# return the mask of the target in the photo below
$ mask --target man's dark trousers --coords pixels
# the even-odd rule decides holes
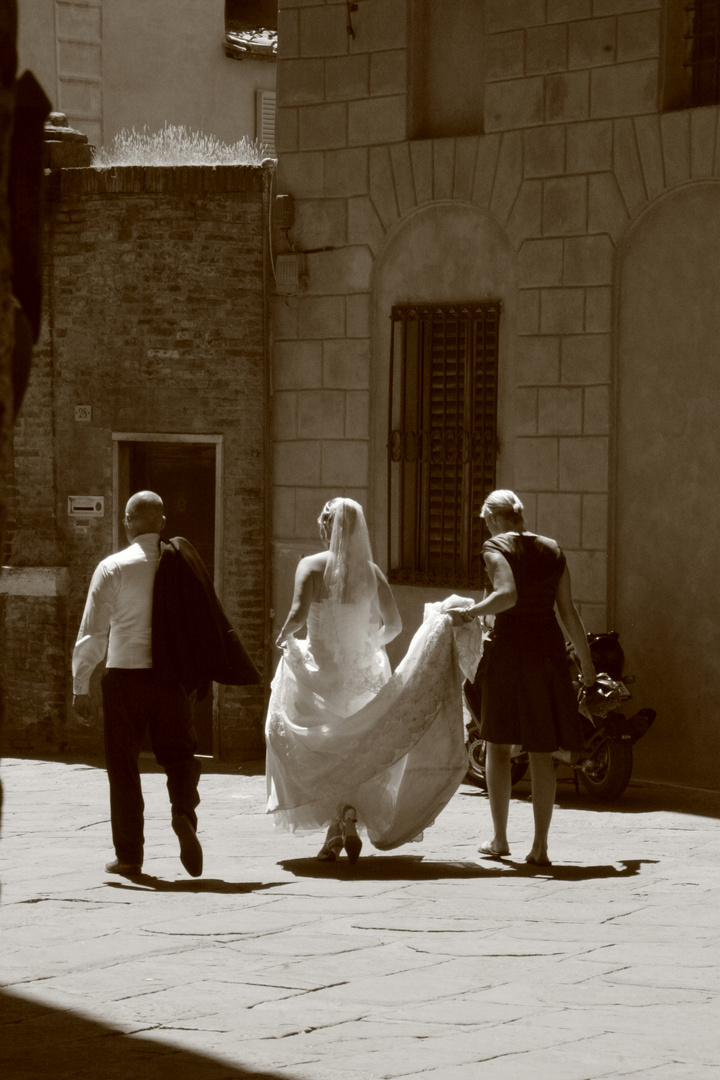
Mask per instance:
[[[191,700],[179,684],[162,680],[150,669],[108,668],[102,677],[105,752],[110,791],[111,821],[113,841],[118,860],[123,864],[142,865],[144,837],[144,803],[138,766],[138,760],[145,732],[149,730],[152,748],[158,763],[166,771],[168,791],[173,814],[186,814],[195,829],[198,825],[195,809],[199,803],[198,784],[201,769],[200,763],[194,756],[197,740],[193,725]]]

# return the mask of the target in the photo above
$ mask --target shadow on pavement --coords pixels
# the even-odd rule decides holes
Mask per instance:
[[[314,858],[298,858],[281,860],[277,863],[286,871],[298,877],[327,878],[351,878],[357,880],[396,880],[409,881],[482,878],[488,876],[485,868],[477,863],[468,862],[438,861],[424,860],[422,856],[386,856],[381,853],[362,858],[353,866],[345,857],[335,862],[322,862]]]
[[[613,878],[624,878],[637,876],[644,864],[651,865],[661,861],[655,859],[633,860],[619,860],[614,864],[584,865],[565,865],[555,863],[547,867],[529,865],[524,862],[515,862],[506,858],[506,865],[511,866],[518,876],[545,877],[560,881],[580,881]]]
[[[292,1080],[292,1075],[283,1069],[282,1074],[244,1068],[152,1039],[130,1035],[69,1010],[63,1010],[1,991],[0,997],[0,1074],[10,1080],[37,1080],[47,1077],[57,1080],[154,1080],[171,1075],[179,1080],[279,1080]],[[172,1038],[172,1030],[166,1029],[157,1033]]]
[[[127,891],[187,893],[209,893],[248,894],[289,884],[286,882],[228,882],[222,879],[202,878],[191,880],[165,880],[152,875],[141,874],[123,881],[105,882],[109,888]]]
[[[344,858],[336,862],[320,862],[313,858],[280,860],[278,864],[286,871],[298,877],[349,879],[361,881],[431,881],[500,877],[549,877],[555,880],[574,881],[632,877],[638,875],[643,864],[652,864],[660,860],[619,860],[614,864],[586,865],[568,865],[554,864],[548,867],[533,866],[507,858],[485,861],[480,863],[424,860],[422,856],[386,856],[373,854],[353,866]]]
[[[598,813],[607,812],[634,814],[660,812],[671,812],[720,819],[720,792],[671,786],[645,781],[633,781],[620,797],[611,801],[605,801],[594,798],[581,787],[576,791],[573,779],[558,775],[556,804],[565,808]],[[531,788],[529,779],[524,779],[513,787],[513,798],[523,801],[530,801]],[[466,797],[487,799],[487,791],[465,782],[458,793]]]
[[[611,812],[631,814],[670,812],[716,819],[720,819],[720,792],[668,786],[640,781],[633,782],[617,800],[605,802],[593,798],[582,789],[576,794],[572,780],[558,785],[558,802],[567,808],[597,812]]]

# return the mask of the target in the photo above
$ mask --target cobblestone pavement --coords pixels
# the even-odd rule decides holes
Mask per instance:
[[[5,1080],[28,1078],[126,1080],[218,1080],[247,1077],[323,1080],[413,1077],[435,1080],[588,1080],[607,1077],[698,1080],[719,1076],[720,795],[634,783],[618,803],[606,808],[561,782],[551,838],[552,869],[532,871],[522,861],[530,845],[531,813],[526,782],[519,784],[511,808],[511,858],[501,863],[478,859],[476,845],[490,835],[486,795],[464,785],[423,841],[385,856],[368,849],[356,867],[315,861],[320,838],[276,835],[264,813],[264,780],[260,767],[212,766],[202,780],[201,835],[205,851],[205,876],[194,881],[183,873],[170,823],[163,776],[148,765],[143,781],[146,798],[146,858],[143,877],[129,881],[103,872],[111,852],[105,773],[94,764],[7,758],[1,768],[6,794],[0,850],[2,953],[0,1073]]]

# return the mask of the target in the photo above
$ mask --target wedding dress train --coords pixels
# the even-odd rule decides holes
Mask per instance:
[[[473,678],[483,645],[478,621],[454,628],[450,617],[441,613],[438,605],[426,605],[424,620],[393,675],[370,615],[370,604],[339,604],[327,599],[310,605],[306,641],[287,638],[273,684],[266,725],[268,809],[278,827],[292,832],[319,831],[337,817],[340,805],[351,804],[374,847],[386,851],[418,838],[450,800],[467,771],[462,699],[462,679]]]

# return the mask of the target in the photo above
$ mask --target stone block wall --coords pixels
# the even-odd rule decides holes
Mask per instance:
[[[373,289],[390,239],[415,216],[450,202],[488,216],[501,227],[515,253],[514,326],[500,363],[508,374],[511,409],[502,422],[498,479],[522,493],[532,526],[557,537],[567,549],[581,610],[590,628],[604,629],[608,618],[609,489],[613,398],[613,300],[618,247],[642,208],[673,186],[714,172],[715,108],[659,115],[661,64],[661,0],[485,0],[486,79],[484,116],[478,119],[478,136],[408,141],[407,128],[412,0],[366,0],[352,16],[354,37],[348,33],[345,3],[280,0],[280,54],[278,76],[278,190],[295,197],[296,215],[291,242],[309,253],[307,291],[273,300],[274,526],[277,580],[286,590],[293,563],[314,544],[316,515],[325,498],[343,491],[378,509],[384,484],[384,448],[371,419],[386,361],[379,353],[381,312],[373,314]],[[385,521],[370,522],[375,542],[384,534]],[[440,261],[435,269],[439,283],[444,272]]]
[[[701,551],[709,533],[696,505],[715,507],[712,495],[694,500],[694,483],[711,486],[720,452],[717,430],[704,411],[716,395],[715,346],[718,310],[710,284],[717,276],[713,238],[720,192],[719,107],[681,108],[679,57],[685,48],[678,4],[651,0],[484,0],[485,92],[474,136],[412,139],[405,118],[414,116],[414,0],[363,1],[352,15],[353,36],[347,32],[347,6],[337,0],[280,0],[278,191],[294,196],[296,215],[288,240],[308,256],[306,290],[273,300],[274,603],[280,619],[288,607],[297,557],[317,548],[316,516],[328,496],[350,494],[366,504],[373,543],[383,565],[387,522],[387,390],[391,304],[500,299],[498,486],[514,487],[525,501],[529,527],[556,537],[567,553],[576,598],[588,630],[618,629],[636,681],[633,706],[658,708],[657,725],[636,748],[637,775],[716,788],[720,746],[715,725],[718,701],[712,614],[698,617],[699,593],[711,591],[711,556],[702,559],[689,590],[679,589],[670,611],[667,584],[688,550]],[[394,643],[397,662],[432,590],[397,589],[408,635]],[[687,388],[670,421],[667,383]],[[679,415],[701,416],[678,442]],[[681,496],[687,509],[681,531],[673,529]],[[685,280],[672,278],[682,253]],[[659,382],[659,356],[672,375]],[[707,264],[705,273],[693,264],[694,252]]]
[[[372,152],[378,144],[402,143],[406,136],[406,63],[408,10],[406,0],[365,0],[352,15],[354,39],[349,34],[347,5],[280,3],[277,136],[279,151],[279,189],[295,195],[296,209],[291,239],[300,248],[312,251],[308,258],[309,286],[305,296],[273,299],[274,533],[291,547],[290,564],[317,534],[316,519],[325,500],[340,491],[366,501],[370,462],[369,436],[371,327],[370,322],[370,286],[374,253],[367,239],[373,236],[380,245],[384,232],[379,208],[370,199],[371,176],[382,192],[388,162]],[[278,565],[278,607],[288,604],[286,572]]]
[[[605,3],[548,3],[533,4],[486,0],[486,24],[488,55],[488,81],[485,112],[485,131],[489,131],[655,112],[658,99],[657,73],[660,44],[660,0],[609,0]]]
[[[67,169],[50,176],[45,325],[15,439],[13,497],[6,560],[37,582],[49,567],[66,568],[47,588],[17,586],[13,595],[5,593],[5,680],[9,691],[5,744],[67,749],[88,743],[99,746],[100,727],[85,736],[70,717],[70,658],[91,574],[97,562],[113,550],[114,432],[221,436],[223,445],[221,595],[227,611],[258,666],[263,668],[266,633],[265,375],[266,349],[264,285],[265,171],[256,167],[182,168]],[[263,689],[220,688],[216,752],[224,758],[251,758],[262,754]],[[104,517],[71,519],[67,510],[68,494],[95,494],[105,497]],[[91,421],[77,422],[75,405],[91,405]]]

